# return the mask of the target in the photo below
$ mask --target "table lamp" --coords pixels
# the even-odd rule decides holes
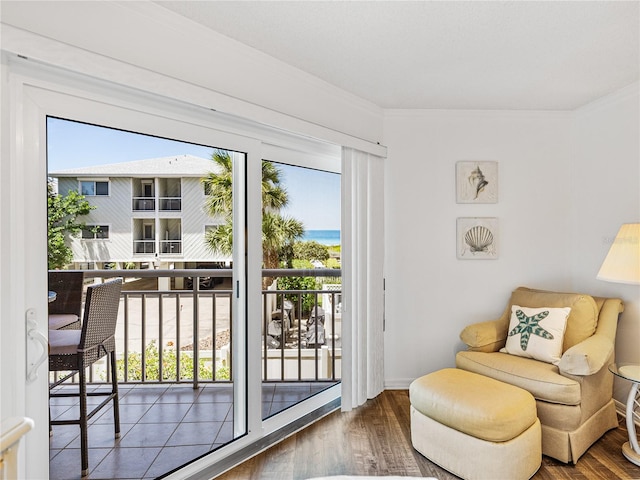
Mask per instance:
[[[640,284],[640,223],[629,223],[621,226],[605,259],[598,273],[597,278],[601,280],[618,283],[635,284]]]
[[[620,228],[608,253],[596,277],[601,280],[619,283],[634,284],[640,284],[640,223],[633,224],[623,224]],[[640,417],[640,369],[638,365],[614,365],[608,368],[617,376],[632,382],[632,386],[628,395],[626,407],[626,424],[629,437],[629,442],[624,443],[622,447],[622,453],[630,462],[640,466],[640,446],[637,438],[634,418]]]

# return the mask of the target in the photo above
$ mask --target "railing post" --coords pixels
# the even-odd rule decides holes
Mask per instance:
[[[199,357],[198,353],[199,347],[199,327],[198,323],[199,315],[199,300],[198,296],[199,288],[199,283],[200,277],[193,277],[193,353],[193,389],[198,389],[198,371]]]
[[[142,383],[145,383],[147,377],[146,372],[146,295],[142,293],[141,298],[141,379]]]
[[[299,292],[297,301],[298,305],[298,329],[297,327],[298,335],[297,341],[298,359],[298,380],[301,381],[302,379],[302,325],[301,306],[300,308],[301,303],[300,299],[301,295]],[[295,305],[292,309],[292,316],[295,309]]]
[[[332,326],[331,324],[332,335],[331,341],[332,345],[331,350],[331,379],[335,381],[335,364],[336,350],[335,346],[336,332],[336,314],[337,310],[335,301],[336,297],[335,293],[331,293],[331,299],[332,311],[331,318]]]
[[[281,380],[285,380],[285,350],[287,333],[287,329],[285,328],[284,305],[284,293],[280,294],[281,305],[280,309],[281,329]],[[277,306],[277,295],[276,297],[276,308]]]
[[[163,382],[163,357],[164,353],[163,346],[164,342],[163,335],[163,300],[162,294],[160,291],[158,294],[158,318],[159,322],[158,329],[158,370],[159,382]]]
[[[229,341],[227,349],[228,350],[227,359],[227,367],[229,370],[229,380],[232,380],[234,378],[233,373],[233,348],[230,347],[233,345],[233,339],[234,331],[233,327],[234,321],[232,304],[231,306],[233,296],[231,293],[229,296]]]
[[[299,347],[298,351],[299,351],[298,357],[299,367],[299,374],[302,378],[302,357],[301,346],[302,340],[301,333],[302,329],[303,309],[302,292],[298,290],[297,295],[297,307],[298,319],[299,341]]]
[[[217,297],[213,289],[212,298],[212,354],[212,379],[215,383],[216,377],[216,362],[217,340],[217,308],[216,310]],[[231,320],[230,322],[229,329],[231,326]]]
[[[176,296],[176,342],[175,346],[176,354],[176,382],[180,381],[181,364],[180,362],[181,360],[180,339],[181,310],[180,295],[179,292]]]
[[[268,325],[269,321],[267,317],[267,290],[264,290],[262,294],[263,306],[263,370],[264,368],[263,377],[263,381],[268,381],[268,345],[267,341],[268,331]]]
[[[320,347],[318,341],[319,337],[318,336],[319,312],[318,299],[318,294],[317,291],[314,295],[314,307],[312,307],[312,314],[315,313],[315,319],[314,324],[315,332],[314,357],[315,377],[315,381],[318,381],[319,377],[319,370],[318,366],[319,360],[319,351]]]
[[[123,381],[126,382],[128,381],[128,375],[129,359],[128,350],[129,328],[129,297],[127,293],[123,293],[124,301],[124,363],[123,361],[124,366]]]

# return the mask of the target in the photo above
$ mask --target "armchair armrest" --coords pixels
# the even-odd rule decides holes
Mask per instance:
[[[621,300],[616,298],[595,298],[600,310],[597,328],[595,334],[565,351],[558,366],[561,373],[586,376],[591,375],[601,370],[612,357],[614,353],[618,317],[620,313],[624,311],[624,306]]]
[[[500,319],[471,324],[464,328],[460,335],[460,339],[467,345],[469,350],[473,351],[492,352],[497,351],[505,345],[508,327],[508,323],[505,325],[504,319]]]
[[[610,338],[604,335],[595,334],[565,351],[558,366],[561,374],[565,373],[574,375],[589,376],[599,371],[606,365],[614,351],[614,345]]]

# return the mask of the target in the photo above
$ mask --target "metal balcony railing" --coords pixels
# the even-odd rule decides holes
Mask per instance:
[[[182,254],[182,240],[162,240],[160,243],[161,254]]]
[[[340,380],[341,344],[341,319],[339,298],[341,291],[328,290],[268,290],[263,292],[263,336],[263,381],[299,381]],[[271,309],[267,306],[275,304],[277,308]],[[326,301],[328,309],[321,307]]]
[[[133,240],[133,250],[135,254],[149,254],[155,253],[155,240]]]
[[[155,211],[155,198],[149,197],[132,197],[132,211]]]
[[[199,383],[229,382],[232,377],[232,316],[232,269],[185,269],[181,270],[84,270],[84,278],[125,277],[125,283],[122,293],[116,337],[119,381],[126,383],[191,383],[195,389]],[[334,280],[341,275],[340,270],[330,269],[309,270],[263,270],[264,277],[311,277],[332,279],[325,289],[266,290],[262,291],[263,305],[261,318],[263,380],[293,382],[338,381],[341,373],[341,292]],[[107,367],[96,362],[88,381],[98,383],[110,381]],[[203,290],[201,278],[217,279],[203,284],[211,285],[211,289]],[[187,282],[191,289],[182,288]],[[257,325],[250,318],[249,325]]]
[[[162,197],[159,199],[160,205],[160,211],[181,211],[181,197]]]

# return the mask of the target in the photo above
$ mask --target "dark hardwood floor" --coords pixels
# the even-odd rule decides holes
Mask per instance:
[[[221,480],[259,479],[264,480],[301,480],[316,476],[337,475],[343,474],[381,476],[387,475],[435,477],[440,480],[454,480],[458,478],[432,463],[412,448],[410,436],[409,398],[407,390],[389,390],[354,411],[345,413],[335,412],[244,463],[217,477]],[[566,465],[544,455],[540,469],[532,479],[536,480],[585,480],[640,479],[640,468],[624,458],[621,452],[621,445],[629,438],[622,418],[619,427],[608,432],[581,457],[576,465]]]

